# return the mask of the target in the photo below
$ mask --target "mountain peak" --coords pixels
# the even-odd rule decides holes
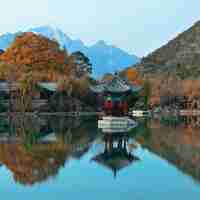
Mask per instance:
[[[200,26],[200,20],[199,20],[193,25],[196,26]]]
[[[154,72],[158,72],[158,73],[166,71],[168,72],[172,72],[176,70],[180,69],[184,72],[188,71],[187,72],[185,76],[194,78],[195,77],[200,77],[199,67],[200,63],[200,21],[197,21],[195,24],[185,31],[180,34],[175,38],[171,40],[166,44],[150,54],[146,57],[142,59],[141,68],[146,74],[147,74],[147,70],[150,69],[149,75],[150,73],[151,75],[151,69],[153,65],[154,67],[152,73],[157,74]],[[143,66],[144,68],[143,70],[142,68]]]
[[[108,46],[104,40],[100,40],[95,44],[93,45],[95,46]]]
[[[55,32],[57,28],[55,26],[49,25],[45,25],[43,26],[39,26],[32,28],[31,28],[27,31],[32,32],[38,33],[39,32],[41,32],[50,33]]]
[[[31,28],[31,30],[36,29],[40,29],[49,30],[53,31],[51,30],[55,30],[58,28],[54,25],[46,24],[48,25],[44,25]]]
[[[35,33],[40,34],[41,34],[51,39],[56,39],[60,37],[65,37],[65,39],[68,38],[66,39],[71,40],[68,36],[57,27],[52,25],[44,25],[46,26],[41,26],[33,28],[32,28],[29,30],[27,30]]]
[[[43,25],[45,26],[41,26],[29,29],[28,32],[32,32],[36,34],[44,36],[52,40],[56,40],[59,43],[60,47],[65,49],[70,53],[77,52],[75,51],[80,51],[84,53],[90,60],[93,66],[93,76],[97,77],[101,77],[102,76],[106,73],[112,73],[116,71],[120,70],[138,62],[139,59],[135,56],[130,56],[127,52],[120,49],[114,46],[109,45],[103,40],[98,41],[97,43],[92,46],[86,46],[80,39],[74,40],[69,37],[61,30],[55,26],[49,25]],[[10,34],[12,35],[7,35],[6,37],[0,36],[0,48],[4,49],[4,50],[10,46],[15,39],[15,37],[18,35],[14,34]]]

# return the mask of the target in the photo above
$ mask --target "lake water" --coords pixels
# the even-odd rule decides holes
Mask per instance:
[[[198,199],[200,194],[200,129],[198,123],[198,119],[184,119],[180,122],[175,122],[159,120],[139,120],[139,126],[131,132],[118,135],[106,134],[97,129],[97,121],[93,119],[84,120],[78,119],[51,117],[44,117],[40,118],[30,118],[0,119],[0,193],[1,199],[10,200],[37,200],[44,199],[53,200],[57,199],[62,200],[70,199],[77,200],[81,199],[94,200],[110,199],[117,200],[170,200],[168,199],[194,200]]]

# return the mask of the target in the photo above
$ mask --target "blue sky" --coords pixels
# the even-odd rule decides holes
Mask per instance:
[[[31,27],[50,24],[59,27],[70,36],[76,38],[80,38],[88,44],[91,44],[98,40],[105,40],[110,44],[114,44],[119,47],[139,56],[143,56],[149,53],[192,25],[195,22],[200,19],[200,0],[17,0],[2,0],[1,5],[1,10],[0,15],[1,19],[0,26],[0,33],[13,32],[20,30],[25,30]]]

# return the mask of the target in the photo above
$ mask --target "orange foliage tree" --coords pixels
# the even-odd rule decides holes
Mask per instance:
[[[133,68],[129,68],[125,71],[125,75],[130,82],[136,85],[142,85],[143,82],[142,81],[139,77],[139,74],[137,70]]]
[[[0,61],[12,65],[15,69],[17,76],[18,74],[18,79],[22,77],[24,73],[26,73],[30,71],[35,74],[36,73],[39,80],[44,80],[53,81],[58,80],[59,76],[63,76],[63,71],[65,75],[69,75],[72,71],[72,64],[70,61],[69,56],[66,51],[60,49],[58,43],[50,40],[42,36],[31,33],[25,33],[22,35],[17,37],[14,43],[0,57]]]
[[[58,43],[40,35],[35,34],[27,32],[17,37],[14,42],[4,53],[0,55],[0,63],[2,63],[0,66],[0,78],[9,81],[16,82],[20,83],[20,97],[23,103],[27,102],[27,99],[33,97],[36,84],[41,81],[52,81],[62,85],[58,89],[63,89],[71,88],[72,80],[76,79],[77,73],[78,70],[82,70],[80,66],[76,63],[76,58],[74,55],[70,55],[64,50],[60,48]]]

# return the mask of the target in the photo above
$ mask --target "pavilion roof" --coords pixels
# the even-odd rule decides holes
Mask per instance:
[[[46,143],[53,143],[57,141],[57,138],[55,133],[53,132],[51,133],[50,133],[46,135],[45,135],[39,139],[39,142]]]
[[[139,158],[130,154],[128,154],[122,151],[115,149],[113,151],[108,154],[105,152],[94,157],[92,160],[109,169],[113,171],[118,171],[128,166],[134,161],[138,161],[139,159]]]
[[[18,87],[19,89],[20,84],[15,82],[16,83],[13,83],[9,84],[8,82],[4,81],[0,81],[0,91],[9,92],[11,90],[17,90]]]
[[[93,92],[98,93],[108,92],[119,93],[123,93],[131,91],[132,92],[136,92],[141,90],[141,87],[139,86],[137,86],[128,82],[127,80],[123,79],[117,75],[116,74],[112,80],[105,83],[101,83],[95,86],[92,86],[90,87]]]
[[[58,84],[54,82],[41,82],[37,84],[39,85],[37,86],[41,86],[40,87],[52,92],[53,92],[57,91],[58,87]]]
[[[0,91],[9,92],[11,90],[16,90],[20,87],[20,83],[14,82],[13,82],[10,86],[8,82],[4,81],[0,81]],[[54,92],[57,91],[58,87],[58,84],[55,82],[40,82],[39,81],[38,86],[47,90],[50,91]]]

